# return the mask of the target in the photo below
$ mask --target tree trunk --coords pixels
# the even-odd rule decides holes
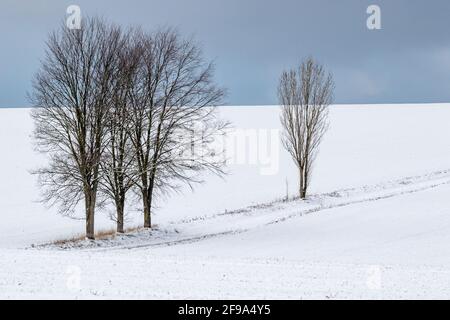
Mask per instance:
[[[305,199],[306,197],[306,191],[303,186],[300,190],[300,197],[301,199]]]
[[[95,230],[94,226],[95,208],[95,196],[93,196],[91,192],[86,192],[85,195],[85,199],[86,221],[86,238],[88,239],[95,240]]]
[[[145,214],[144,223],[144,227],[147,228],[151,228],[151,213],[153,196],[154,182],[154,178],[153,175],[150,179],[150,181],[148,189],[146,193],[146,200],[144,204],[144,216]]]
[[[147,189],[142,191],[143,197],[144,216],[144,228],[151,228],[151,217],[149,201],[148,197],[148,193]]]
[[[308,176],[307,169],[306,166],[303,170],[303,174],[302,183],[303,183],[302,190],[301,198],[303,199],[307,198],[306,197],[308,182]]]
[[[121,199],[116,202],[117,224],[117,233],[124,233],[124,201],[125,200]]]
[[[305,199],[306,195],[306,189],[304,185],[304,170],[305,169],[301,168],[299,170],[299,193],[300,199]]]

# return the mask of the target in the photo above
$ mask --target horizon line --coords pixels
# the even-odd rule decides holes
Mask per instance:
[[[416,102],[408,103],[410,102],[390,103],[334,103],[329,105],[334,107],[345,106],[359,106],[357,105],[366,106],[375,106],[398,105],[437,105],[450,104],[450,100],[449,102]],[[236,104],[226,104],[222,105],[218,105],[215,107],[279,107],[279,104],[244,104],[240,105]],[[0,109],[30,109],[35,108],[32,106],[20,106],[6,107],[0,106]]]

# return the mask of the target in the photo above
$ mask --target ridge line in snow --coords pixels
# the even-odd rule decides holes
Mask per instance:
[[[37,248],[104,250],[138,249],[152,247],[170,246],[191,243],[217,237],[237,234],[279,223],[295,218],[329,209],[367,202],[375,201],[427,190],[444,185],[450,184],[450,170],[442,170],[423,175],[403,178],[373,185],[368,185],[357,188],[349,188],[321,194],[312,195],[304,200],[278,200],[263,204],[255,205],[240,209],[208,216],[195,217],[191,219],[184,219],[177,222],[171,222],[163,229],[151,230],[138,232],[134,234],[118,235],[113,240],[81,241],[77,243],[70,243],[64,246],[49,245],[37,246]]]

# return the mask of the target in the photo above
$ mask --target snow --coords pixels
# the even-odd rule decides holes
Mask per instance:
[[[83,231],[83,221],[58,216],[55,210],[38,203],[39,191],[30,170],[45,162],[45,157],[33,151],[31,141],[32,123],[27,109],[0,109],[0,145],[2,150],[0,176],[0,211],[2,226],[0,237],[0,298],[240,298],[336,299],[357,298],[450,298],[450,216],[447,203],[450,190],[450,142],[447,138],[450,104],[420,105],[332,106],[330,115],[331,127],[325,138],[315,167],[311,195],[307,201],[294,200],[284,201],[287,180],[289,196],[295,196],[297,172],[279,143],[278,156],[268,160],[280,166],[274,175],[261,174],[267,163],[229,165],[229,174],[223,179],[211,176],[193,192],[188,190],[159,201],[156,217],[157,230],[138,232],[98,242],[83,241],[63,247],[41,246],[56,239],[69,238]],[[223,107],[221,113],[238,129],[251,129],[263,134],[279,129],[278,107]],[[140,204],[130,204],[129,225],[137,225],[142,218],[135,212]],[[107,218],[107,212],[100,212],[97,221],[98,230],[114,226]]]

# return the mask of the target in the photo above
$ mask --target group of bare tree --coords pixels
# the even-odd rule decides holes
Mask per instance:
[[[331,74],[325,72],[324,67],[310,57],[303,61],[298,68],[283,72],[280,78],[278,89],[278,95],[281,108],[281,122],[284,134],[283,139],[283,143],[285,148],[290,154],[299,172],[299,197],[303,200],[306,196],[311,179],[312,167],[318,151],[319,146],[328,127],[328,107],[332,102],[333,97],[334,83]]]
[[[161,29],[148,33],[138,28],[126,30],[97,18],[86,18],[81,29],[69,29],[65,25],[49,36],[45,58],[33,82],[33,90],[30,98],[34,106],[32,116],[35,122],[36,149],[49,155],[48,165],[36,171],[43,189],[43,200],[52,205],[58,205],[62,214],[71,215],[83,200],[85,210],[86,238],[95,239],[94,225],[96,208],[106,203],[114,204],[118,232],[124,232],[124,219],[127,196],[131,190],[141,199],[145,228],[151,228],[155,196],[178,188],[183,184],[201,182],[200,173],[206,170],[223,175],[223,162],[220,157],[205,156],[204,152],[226,128],[228,124],[218,119],[216,107],[222,100],[225,92],[213,82],[213,65],[204,61],[201,51],[194,41],[182,38],[174,29]],[[282,107],[281,121],[284,131],[283,143],[295,162],[299,172],[299,197],[305,198],[310,181],[313,162],[323,136],[328,126],[328,106],[332,101],[334,84],[331,75],[326,73],[320,64],[308,57],[298,68],[283,72],[278,87],[279,100]],[[195,152],[194,147],[200,147],[200,152]]]
[[[160,29],[149,34],[137,28],[126,30],[97,18],[85,18],[81,29],[70,30],[64,25],[48,39],[46,56],[33,82],[33,90],[30,96],[34,106],[32,116],[35,122],[35,138],[37,149],[48,154],[49,162],[45,167],[36,171],[44,191],[44,200],[52,205],[58,205],[61,213],[69,215],[84,201],[87,239],[95,239],[94,220],[96,208],[104,203],[114,203],[118,232],[124,232],[124,214],[128,194],[131,190],[141,198],[145,227],[150,228],[155,196],[187,184],[201,182],[200,173],[206,170],[219,174],[223,174],[223,162],[200,152],[193,152],[194,145],[204,150],[214,141],[214,137],[227,127],[227,123],[219,120],[215,106],[223,99],[224,91],[213,82],[213,65],[205,61],[199,48],[192,40],[183,38],[174,29]]]

